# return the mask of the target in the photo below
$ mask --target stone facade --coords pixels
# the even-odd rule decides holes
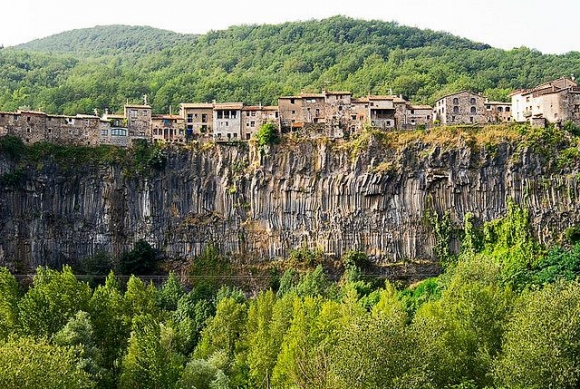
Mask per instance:
[[[130,137],[137,137],[147,139],[151,139],[151,125],[152,113],[150,105],[124,105],[124,115],[127,120],[127,126]]]
[[[433,108],[427,105],[415,105],[408,103],[406,103],[402,126],[403,129],[415,129],[419,127],[427,128],[431,127],[432,122]]]
[[[511,103],[501,102],[487,101],[486,99],[485,106],[486,113],[489,123],[510,122],[512,121]]]
[[[241,112],[243,107],[243,103],[222,103],[220,104],[214,104],[213,127],[213,136],[216,141],[224,141],[241,140],[241,129],[242,117]]]
[[[260,128],[264,124],[271,123],[278,127],[279,123],[279,112],[277,106],[260,106],[247,106],[242,108],[242,123],[241,132],[242,130],[241,139],[244,140],[249,140]]]
[[[484,124],[489,122],[486,114],[485,105],[485,98],[479,94],[468,91],[462,91],[457,93],[451,94],[443,97],[436,102],[433,114],[434,120],[438,120],[441,125],[476,124]]]
[[[280,97],[278,101],[280,113],[280,128],[283,133],[302,129],[311,135],[324,135],[336,138],[342,138],[345,134],[359,131],[366,125],[386,130],[391,129],[411,129],[416,127],[411,123],[423,124],[428,127],[431,125],[431,106],[412,106],[399,96],[390,95],[384,96],[377,96],[371,95],[361,98],[353,98],[350,92],[339,91],[335,92],[325,91],[321,94],[305,93],[295,96]]]
[[[573,80],[565,78],[560,79],[541,84],[531,89],[517,91],[511,94],[513,110],[513,117],[516,122],[528,122],[534,125],[543,125],[540,123],[549,123],[562,124],[569,120],[580,126],[580,88],[577,83]]]
[[[19,111],[15,112],[0,112],[0,135],[10,135],[17,136],[25,142],[30,144],[44,141],[57,142],[65,144],[74,145],[95,146],[100,144],[100,118],[96,116],[84,115],[71,116],[51,115],[42,112],[24,111]]]
[[[153,115],[151,122],[153,143],[154,142],[179,143],[184,144],[186,141],[185,120],[179,115]]]
[[[213,134],[213,103],[182,103],[180,106],[180,116],[185,120],[186,130],[186,134],[198,137],[211,137]]]

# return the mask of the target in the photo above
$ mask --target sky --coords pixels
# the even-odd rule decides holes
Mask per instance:
[[[341,15],[368,20],[395,21],[402,25],[447,32],[507,50],[524,46],[551,54],[561,54],[573,51],[580,51],[580,2],[575,0],[388,0],[293,0],[286,2],[278,0],[253,0],[249,1],[219,0],[206,1],[202,0],[95,0],[2,0],[0,11],[3,17],[0,26],[0,45],[11,46],[70,30],[110,24],[145,25],[183,33],[203,34],[211,30],[221,30],[233,25],[252,24],[275,24],[291,21],[303,21]]]

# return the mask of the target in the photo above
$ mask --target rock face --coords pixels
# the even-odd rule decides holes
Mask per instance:
[[[580,191],[578,166],[556,168],[543,156],[507,141],[489,148],[469,146],[460,140],[453,147],[418,142],[394,150],[371,138],[360,150],[350,144],[335,144],[322,140],[297,141],[274,147],[264,155],[254,146],[216,145],[210,148],[168,151],[166,168],[143,177],[118,166],[106,164],[63,168],[53,163],[25,167],[19,185],[3,184],[0,190],[0,265],[19,271],[27,271],[39,265],[55,265],[77,261],[102,249],[116,255],[130,249],[136,240],[143,238],[171,258],[192,259],[211,241],[225,253],[264,259],[286,257],[291,250],[306,247],[339,257],[350,249],[366,251],[378,263],[426,260],[434,262],[433,248],[436,242],[433,226],[426,216],[448,212],[452,221],[460,228],[465,212],[471,212],[478,224],[504,216],[509,199],[529,209],[535,236],[543,243],[555,240],[564,229],[580,222]],[[13,173],[17,167],[5,157],[0,157],[0,176]],[[450,243],[456,250],[459,244],[454,241]]]

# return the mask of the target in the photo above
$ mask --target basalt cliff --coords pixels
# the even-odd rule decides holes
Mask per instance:
[[[530,141],[514,131],[501,129],[461,130],[420,133],[364,134],[354,140],[337,142],[324,139],[285,138],[280,144],[261,148],[254,144],[210,144],[163,150],[165,163],[159,168],[141,172],[114,162],[92,162],[79,159],[73,164],[63,165],[51,158],[35,163],[18,161],[3,152],[0,158],[0,265],[22,272],[43,264],[56,265],[79,261],[101,249],[117,255],[131,248],[137,239],[144,239],[168,258],[186,263],[212,242],[222,253],[266,260],[286,257],[293,250],[301,248],[317,249],[336,259],[351,249],[365,251],[377,263],[433,263],[437,261],[433,250],[438,238],[434,228],[437,220],[446,214],[455,227],[460,228],[465,214],[471,212],[477,224],[503,216],[510,200],[528,209],[535,237],[542,243],[557,242],[567,227],[580,223],[580,181],[577,145],[571,140],[544,140],[540,135]],[[459,250],[458,236],[449,236],[449,248]]]

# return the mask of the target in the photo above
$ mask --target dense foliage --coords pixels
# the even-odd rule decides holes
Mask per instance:
[[[188,292],[173,273],[158,288],[132,276],[123,287],[112,272],[103,284],[93,288],[77,279],[68,266],[59,271],[39,267],[30,288],[21,291],[12,273],[0,268],[0,383],[2,387],[109,388],[422,388],[576,388],[580,381],[580,243],[564,242],[566,246],[547,250],[532,239],[527,212],[511,203],[506,217],[475,228],[469,215],[465,217],[463,248],[456,260],[448,263],[444,274],[399,291],[388,282],[378,288],[361,277],[361,267],[369,266],[368,259],[360,252],[349,252],[342,261],[346,270],[339,283],[329,281],[322,266],[301,275],[291,268],[280,279],[278,290],[261,290],[250,298],[234,288],[222,288],[216,293],[195,282]],[[214,250],[207,251],[205,260],[220,255]]]
[[[92,113],[95,108],[117,110],[128,100],[139,101],[146,93],[156,112],[176,111],[180,102],[240,101],[250,104],[275,104],[278,96],[295,94],[303,90],[319,91],[324,88],[338,90],[350,90],[356,95],[393,93],[402,94],[414,101],[432,103],[438,96],[463,89],[483,92],[492,99],[505,99],[514,88],[530,87],[547,80],[580,73],[580,53],[572,52],[565,55],[546,55],[523,47],[505,51],[443,33],[402,26],[392,22],[366,21],[337,16],[328,19],[260,26],[254,25],[232,27],[223,31],[213,31],[198,37],[176,34],[151,28],[116,26],[72,31],[30,43],[18,48],[0,49],[0,109],[13,110],[23,105],[52,113]]]

